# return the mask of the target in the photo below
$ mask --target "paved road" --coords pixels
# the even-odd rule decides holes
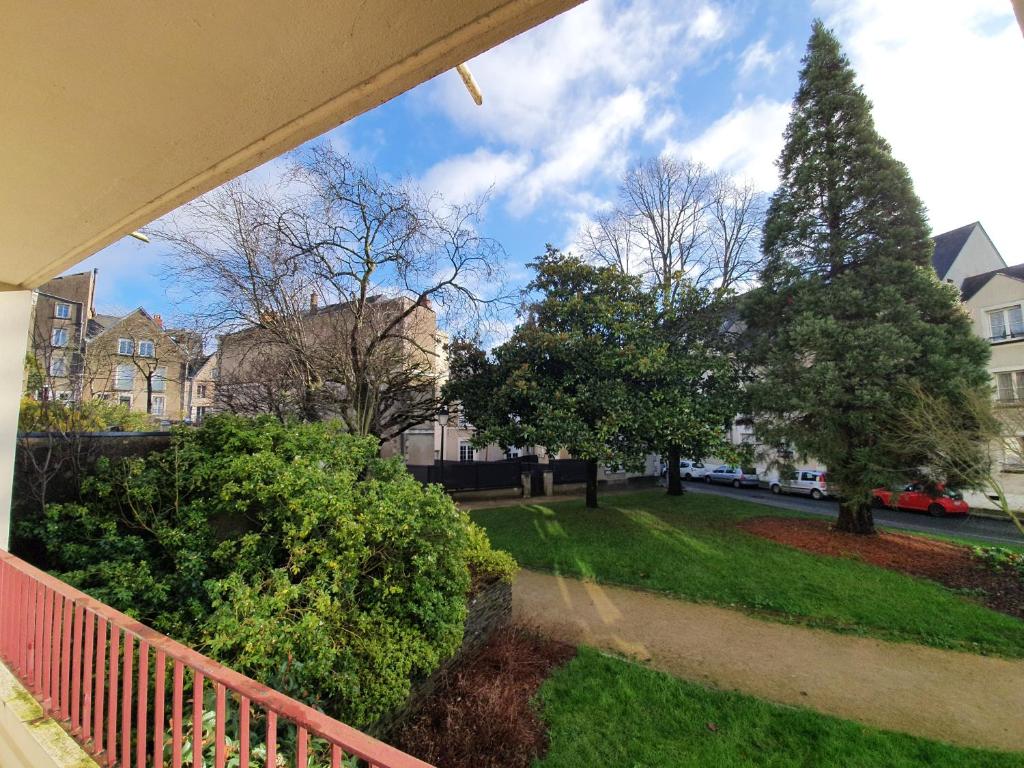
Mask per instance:
[[[933,518],[926,515],[903,511],[875,510],[875,521],[887,527],[974,539],[994,543],[1008,543],[1024,545],[1024,538],[1011,522],[981,517],[965,517]],[[740,489],[689,481],[685,486],[690,491],[719,495],[757,502],[766,505],[834,518],[838,513],[836,501],[826,500],[816,501],[804,496],[776,495],[766,490]]]

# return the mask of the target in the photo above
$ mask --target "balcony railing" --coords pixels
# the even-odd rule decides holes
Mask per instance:
[[[128,768],[202,766],[225,768],[229,760],[240,768],[348,766],[354,757],[370,768],[432,768],[425,763],[224,666],[159,633],[11,555],[0,550],[0,656],[38,700],[101,765]]]

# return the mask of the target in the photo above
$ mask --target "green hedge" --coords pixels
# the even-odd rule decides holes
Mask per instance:
[[[352,437],[333,423],[283,425],[275,420],[221,416],[208,419],[200,429],[177,429],[170,450],[115,465],[101,459],[96,475],[85,482],[82,504],[51,505],[42,519],[24,522],[19,533],[41,542],[55,574],[98,598],[245,673],[359,727],[368,726],[407,697],[411,679],[428,673],[460,645],[471,578],[510,577],[516,566],[508,555],[492,551],[485,535],[437,486],[422,487],[398,460],[381,460],[376,439]]]

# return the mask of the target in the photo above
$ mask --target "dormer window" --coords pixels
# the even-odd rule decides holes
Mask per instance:
[[[153,340],[141,340],[138,345],[138,353],[140,357],[154,357],[155,353],[155,348]]]
[[[134,345],[132,339],[120,338],[118,345],[118,354],[123,355],[132,355],[134,350]]]
[[[55,318],[60,319],[70,319],[70,305],[65,303],[55,303]]]
[[[987,312],[989,320],[992,341],[997,341],[1024,336],[1024,311],[1019,304]]]

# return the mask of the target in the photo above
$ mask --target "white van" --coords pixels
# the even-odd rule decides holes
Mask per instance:
[[[826,473],[820,470],[800,469],[787,474],[771,482],[770,489],[774,494],[786,493],[803,494],[817,500],[830,496],[826,480]]]

